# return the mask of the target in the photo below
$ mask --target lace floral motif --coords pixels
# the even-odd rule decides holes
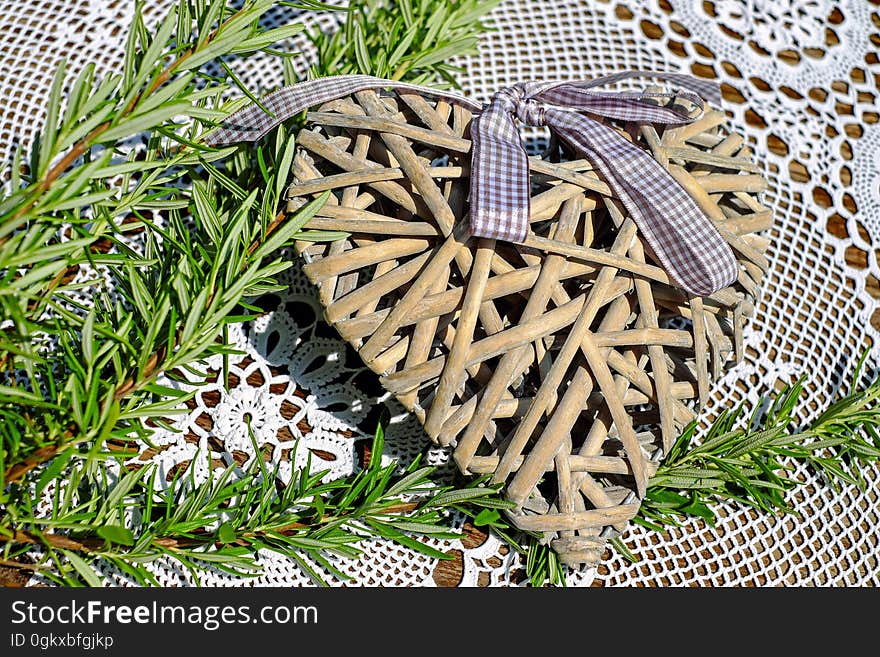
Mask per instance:
[[[715,27],[726,36],[754,42],[757,48],[776,54],[785,49],[825,49],[824,29],[829,22],[831,11],[829,4],[820,0],[748,0],[744,2],[737,0],[723,0],[716,2],[704,2],[700,0],[692,0],[692,6],[703,9],[707,20],[714,22]]]

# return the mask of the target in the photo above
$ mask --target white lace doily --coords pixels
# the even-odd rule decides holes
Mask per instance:
[[[747,138],[772,185],[765,200],[777,213],[763,302],[748,332],[746,361],[714,385],[710,411],[745,400],[751,404],[775,385],[807,373],[809,404],[802,405],[804,421],[841,389],[863,348],[879,336],[871,324],[880,273],[874,242],[880,236],[880,127],[878,123],[880,13],[878,0],[591,0],[507,0],[491,14],[494,30],[483,37],[480,55],[462,60],[464,91],[483,100],[500,87],[524,79],[591,77],[623,69],[673,70],[714,77],[723,83],[731,120]],[[305,277],[295,272],[288,277],[289,291],[259,301],[268,312],[252,325],[238,327],[234,339],[247,356],[235,365],[228,392],[216,383],[200,388],[190,414],[175,421],[182,433],[157,432],[160,451],[144,453],[167,471],[191,460],[198,450],[211,450],[215,457],[243,462],[253,456],[243,417],[249,416],[261,448],[286,461],[297,439],[336,477],[355,467],[357,441],[370,438],[383,403],[393,412],[385,456],[405,462],[429,447],[417,422],[383,397],[373,376],[319,318],[318,305]],[[726,506],[715,528],[694,521],[661,535],[633,526],[622,537],[640,561],[633,565],[610,551],[598,569],[568,575],[571,585],[877,585],[880,508],[877,466],[866,471],[867,493],[848,487],[835,491],[803,469],[797,473],[808,482],[793,495],[797,515],[776,517]],[[0,22],[0,158],[33,137],[43,118],[43,105],[57,60],[67,56],[71,72],[93,61],[101,72],[118,69],[132,3],[126,0],[6,0]],[[360,560],[336,560],[336,565],[359,585],[507,585],[521,581],[522,562],[495,538],[466,525],[463,539],[430,542],[456,559],[440,563],[386,542],[370,542]],[[202,580],[205,585],[305,585],[311,582],[292,561],[267,553],[260,578],[243,580],[217,573]],[[266,55],[241,62],[235,67],[251,88],[264,91],[282,83],[279,63]],[[297,18],[329,29],[341,16],[279,9],[268,20],[281,24]],[[158,566],[157,577],[165,585],[190,584],[188,575],[170,566]],[[149,18],[159,16],[171,2],[149,2]],[[300,39],[286,45],[306,52],[299,68],[304,71],[309,51]],[[429,460],[440,464],[444,454],[429,448]],[[108,583],[126,583],[108,570]],[[303,450],[289,467],[302,467]]]

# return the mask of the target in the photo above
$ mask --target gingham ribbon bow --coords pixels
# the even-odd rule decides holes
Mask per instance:
[[[682,125],[692,122],[694,118],[676,109],[642,102],[647,99],[667,99],[675,95],[688,98],[703,110],[703,99],[720,105],[718,84],[679,74],[627,71],[587,81],[522,82],[497,92],[485,107],[458,94],[362,75],[333,76],[304,82],[277,90],[260,101],[272,114],[253,104],[231,115],[221,128],[207,136],[205,142],[213,146],[240,141],[256,141],[282,121],[310,107],[369,89],[393,89],[400,93],[417,93],[461,105],[476,115],[471,125],[472,151],[470,202],[470,228],[474,236],[517,242],[525,241],[529,229],[530,191],[528,159],[514,118],[530,126],[545,126],[592,163],[627,210],[649,246],[674,283],[693,294],[704,297],[731,284],[737,277],[738,266],[730,246],[688,193],[650,154],[611,128],[592,118],[590,114],[631,122]],[[632,77],[660,78],[689,90],[675,94],[664,93],[595,91],[596,87]]]

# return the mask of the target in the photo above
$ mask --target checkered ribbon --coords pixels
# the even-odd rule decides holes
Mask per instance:
[[[679,74],[627,71],[587,81],[522,82],[497,92],[485,107],[457,94],[364,75],[333,76],[300,83],[269,94],[260,102],[270,113],[253,104],[231,115],[223,125],[204,139],[213,146],[240,141],[256,141],[287,118],[316,105],[369,89],[386,89],[438,98],[463,106],[476,115],[471,125],[472,151],[470,228],[475,236],[518,242],[525,241],[529,229],[530,187],[528,159],[515,119],[532,126],[545,126],[593,164],[632,217],[649,246],[674,283],[694,295],[707,296],[731,284],[737,277],[738,265],[730,246],[688,193],[649,153],[590,115],[637,123],[684,125],[695,119],[675,108],[644,102],[682,96],[704,110],[704,100],[720,105],[718,84]],[[687,90],[673,93],[597,91],[596,87],[635,77],[665,80]]]

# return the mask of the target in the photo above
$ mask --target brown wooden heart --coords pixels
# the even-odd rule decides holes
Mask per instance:
[[[543,158],[531,157],[531,233],[522,245],[469,237],[468,223],[469,111],[411,94],[380,95],[367,91],[327,104],[308,114],[306,128],[299,133],[289,197],[291,210],[329,189],[330,200],[307,227],[311,231],[347,231],[351,236],[328,243],[298,242],[307,276],[316,286],[327,319],[406,408],[417,414],[431,440],[454,447],[454,459],[464,474],[490,473],[516,507],[509,515],[519,528],[543,533],[566,564],[596,563],[603,551],[606,537],[636,514],[650,476],[684,425],[696,416],[689,400],[707,401],[710,382],[721,375],[727,363],[743,357],[742,324],[753,311],[761,277],[768,265],[763,253],[769,241],[756,233],[771,226],[771,213],[757,198],[765,184],[740,137],[723,130],[724,113],[712,110],[690,125],[664,130],[660,126],[606,123],[649,150],[689,192],[730,243],[741,265],[737,283],[706,298],[690,297],[672,285],[653,259],[633,222],[588,161],[573,159],[552,138]]]

